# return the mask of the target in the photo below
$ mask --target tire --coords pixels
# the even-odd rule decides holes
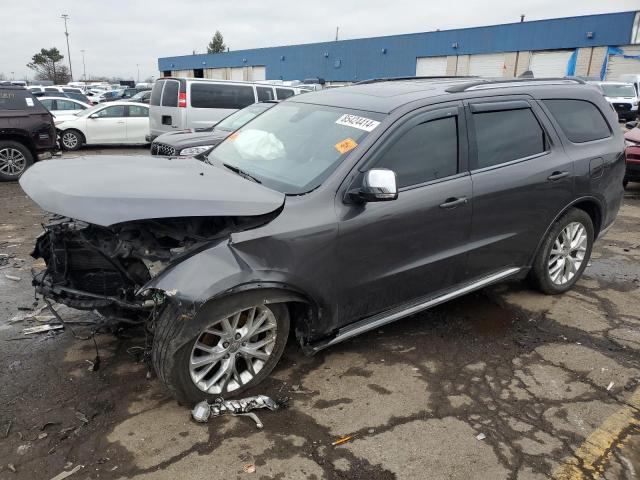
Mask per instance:
[[[75,151],[81,148],[85,141],[84,135],[80,131],[72,129],[61,131],[60,136],[60,142],[62,149],[69,151]]]
[[[594,238],[594,227],[590,216],[583,210],[572,208],[558,219],[547,234],[535,258],[530,274],[530,278],[535,287],[544,293],[552,295],[563,293],[571,289],[582,274],[588,263],[591,254]],[[573,236],[573,240],[568,242],[564,239]],[[569,237],[560,236],[564,233]],[[583,241],[578,242],[584,236]]]
[[[34,163],[34,157],[30,149],[23,144],[12,140],[0,140],[0,181],[15,181]]]
[[[623,188],[626,189],[628,184],[628,180],[623,180]]]
[[[184,320],[175,306],[170,305],[165,308],[157,319],[152,351],[152,361],[158,377],[180,404],[191,406],[203,400],[212,400],[219,397],[228,398],[235,397],[257,385],[269,375],[281,357],[289,334],[290,320],[287,306],[283,303],[265,304],[265,297],[257,292],[253,292],[206,303],[192,319]],[[275,329],[252,336],[238,338],[221,336],[205,332],[205,330],[224,333],[224,319],[228,320],[228,325],[234,327],[234,320],[238,317],[236,331],[248,328],[250,311],[255,308],[254,326],[263,315],[267,318],[257,330],[274,325]],[[269,341],[264,348],[270,351],[265,360],[260,360],[246,352],[255,351],[249,346]],[[222,354],[220,359],[197,368],[191,366],[191,360],[202,361],[214,356],[219,359]],[[199,345],[205,345],[217,351],[204,352]],[[195,377],[203,377],[197,385]],[[253,373],[249,368],[249,360],[253,368]],[[215,382],[222,371],[222,378]],[[236,366],[234,370],[226,366]],[[207,384],[211,385],[207,391]]]

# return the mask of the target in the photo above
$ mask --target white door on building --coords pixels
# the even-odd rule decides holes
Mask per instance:
[[[608,60],[606,76],[606,81],[620,81],[622,75],[629,74],[633,74],[640,75],[640,60],[636,59],[626,58],[622,56],[610,55]],[[620,47],[623,51],[625,55],[635,56],[640,55],[640,46],[636,45],[631,46],[624,46]]]
[[[469,75],[484,77],[503,77],[505,74],[505,56],[502,52],[498,54],[487,54],[471,55],[469,62]]]
[[[194,75],[193,70],[175,70],[172,72],[172,76],[178,78],[189,78],[194,77]]]
[[[225,68],[207,68],[209,69],[204,69],[204,78],[211,79],[225,79]]]
[[[567,75],[568,63],[573,51],[574,50],[564,50],[560,51],[547,51],[533,52],[531,57],[529,69],[533,72],[534,77],[538,78],[545,77],[563,77]]]
[[[264,66],[252,66],[254,67],[250,67],[250,76],[249,80],[255,81],[259,81],[266,80],[266,67]]]
[[[243,76],[244,67],[235,67],[231,68],[231,80],[240,81],[244,80],[244,74]]]
[[[446,75],[447,56],[442,56],[438,57],[416,57],[416,76],[442,76]]]

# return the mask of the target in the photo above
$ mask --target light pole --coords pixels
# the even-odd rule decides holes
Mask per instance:
[[[83,48],[81,51],[82,55],[83,69],[83,78],[86,84],[87,77],[86,79],[86,75],[85,56],[85,51]]]
[[[15,72],[12,71],[11,73],[12,77],[12,80],[15,80]]]
[[[139,64],[136,64],[137,70],[137,83],[140,83],[139,70]]]
[[[70,54],[69,41],[69,34],[67,28],[67,21],[69,17],[68,14],[62,14],[60,17],[64,19],[67,48],[68,53],[69,69],[71,80],[73,80],[73,76],[71,60]]]

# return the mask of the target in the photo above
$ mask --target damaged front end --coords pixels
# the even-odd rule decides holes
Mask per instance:
[[[126,222],[106,227],[66,218],[59,217],[44,227],[45,231],[37,240],[32,257],[44,259],[46,266],[45,270],[34,272],[33,283],[37,292],[49,299],[77,309],[96,310],[108,317],[128,321],[143,321],[166,298],[164,293],[143,288],[147,283],[171,265],[228,236],[233,232],[255,227],[270,220],[274,214],[249,217],[200,217],[166,218]]]

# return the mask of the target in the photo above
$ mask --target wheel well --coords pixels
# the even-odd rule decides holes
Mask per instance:
[[[13,134],[4,134],[0,136],[0,142],[5,141],[14,141],[19,143],[25,146],[30,151],[35,161],[37,159],[37,155],[33,141],[29,138],[21,135]]]
[[[601,228],[602,222],[602,213],[599,205],[595,201],[591,200],[583,200],[571,206],[580,209],[586,212],[590,217],[593,223],[594,229],[594,238],[597,238]]]

